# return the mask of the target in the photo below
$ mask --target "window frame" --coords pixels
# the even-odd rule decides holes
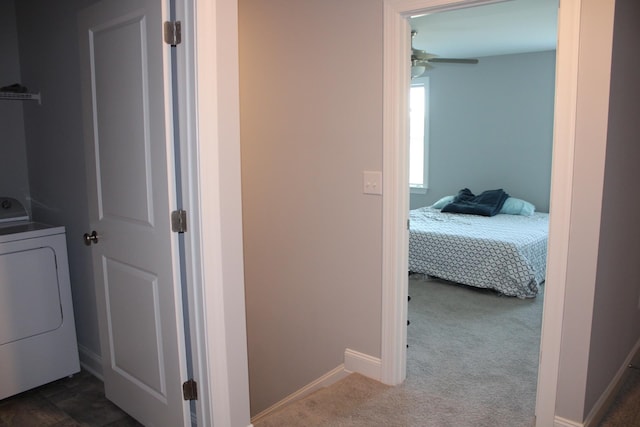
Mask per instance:
[[[417,78],[410,86],[409,101],[411,104],[411,89],[415,87],[424,87],[424,93],[423,144],[423,161],[422,165],[423,171],[423,177],[422,184],[420,185],[411,184],[410,179],[409,180],[410,194],[426,194],[428,190],[428,184],[429,146],[429,97],[430,93],[429,80],[428,76]],[[411,162],[411,125],[409,125],[409,176],[411,176],[410,168]],[[409,111],[409,120],[411,120],[411,114]]]

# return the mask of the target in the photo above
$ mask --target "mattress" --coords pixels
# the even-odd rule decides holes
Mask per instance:
[[[539,287],[545,278],[548,231],[548,214],[537,212],[530,216],[500,214],[490,217],[453,213],[444,213],[437,209],[426,207],[410,211],[409,256],[409,272],[419,273],[475,287],[493,289],[505,295],[526,298],[536,297]]]

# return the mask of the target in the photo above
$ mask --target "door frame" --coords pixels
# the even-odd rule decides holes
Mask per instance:
[[[184,206],[188,213],[185,237],[185,260],[193,373],[198,382],[198,398],[195,402],[198,426],[250,426],[250,422],[244,281],[240,165],[239,91],[237,0],[176,0],[176,19],[182,22],[182,44],[177,47],[178,65],[177,76],[180,95],[178,99],[183,197]]]
[[[407,275],[408,255],[407,217],[409,208],[407,145],[408,125],[408,94],[406,90],[410,82],[410,65],[406,58],[410,48],[410,29],[407,19],[419,14],[494,3],[504,0],[384,0],[383,9],[383,68],[384,78],[383,91],[383,256],[382,271],[381,380],[390,385],[400,384],[406,378],[406,332],[408,281]],[[536,426],[554,425],[556,400],[567,265],[573,179],[577,92],[578,55],[581,0],[563,0],[558,16],[558,46],[556,60],[556,87],[554,117],[554,134],[551,187],[550,218],[546,281],[552,285],[545,288],[536,407]]]

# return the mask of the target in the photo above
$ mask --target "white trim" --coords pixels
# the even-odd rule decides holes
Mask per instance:
[[[383,203],[382,246],[383,250],[382,265],[381,382],[394,386],[403,382],[406,376],[406,329],[408,286],[407,272],[408,260],[408,234],[407,225],[409,205],[408,188],[408,167],[406,158],[408,131],[408,94],[401,88],[408,88],[410,81],[409,67],[406,55],[410,48],[410,32],[407,20],[401,15],[402,5],[395,1],[386,0],[383,5],[383,148]]]
[[[189,106],[193,112],[191,119],[194,131],[189,173],[189,186],[194,208],[191,217],[189,244],[195,258],[192,263],[194,277],[200,280],[195,290],[199,298],[196,328],[199,350],[200,388],[206,393],[198,419],[199,425],[223,427],[250,425],[250,420],[242,242],[242,214],[241,210],[238,39],[237,0],[190,0],[194,2],[193,19],[194,28],[190,32],[194,46],[193,71],[192,101]]]
[[[381,359],[346,348],[344,358],[344,368],[347,373],[357,373],[380,382],[381,376]]]
[[[200,219],[199,176],[196,101],[196,21],[194,17],[197,0],[176,0],[176,20],[182,22],[182,33],[184,41],[176,52],[178,60],[177,75],[179,90],[178,98],[182,185],[182,208],[187,209],[189,232],[184,234],[185,248],[185,269],[188,304],[189,308],[189,329],[191,345],[191,360],[193,372],[193,378],[197,381],[199,398],[195,403],[195,413],[191,413],[193,424],[193,417],[200,421],[200,425],[209,425],[211,410],[208,377],[207,354],[205,328],[203,285],[201,267],[202,261],[199,223]]]
[[[584,422],[584,427],[597,427],[612,404],[618,392],[622,386],[629,373],[629,367],[633,359],[640,354],[640,338],[620,367],[608,386],[593,407]]]
[[[556,84],[554,113],[555,117],[550,206],[550,218],[545,295],[542,323],[536,406],[536,425],[540,426],[551,425],[555,417],[564,307],[571,211],[576,120],[578,65],[578,55],[580,32],[580,16],[581,0],[563,0],[558,17],[558,44],[556,64]]]
[[[560,417],[555,417],[553,424],[554,427],[584,427],[583,423],[579,423]]]
[[[342,364],[288,396],[251,418],[251,422],[255,424],[281,408],[301,399],[322,388],[325,388],[349,375],[349,373],[345,369],[345,365]]]
[[[88,372],[102,381],[104,381],[103,375],[102,364],[102,359],[100,355],[92,351],[82,344],[78,344],[79,358],[81,367]]]
[[[381,374],[381,362],[378,358],[346,348],[344,358],[344,363],[335,368],[269,407],[251,418],[251,422],[255,424],[276,411],[309,395],[318,390],[329,386],[344,378],[352,373],[358,373],[372,379],[379,381]]]

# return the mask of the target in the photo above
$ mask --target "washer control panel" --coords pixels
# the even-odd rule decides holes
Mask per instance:
[[[13,198],[9,197],[0,197],[0,223],[5,222],[28,220],[29,218],[26,210],[22,204],[17,200]]]

